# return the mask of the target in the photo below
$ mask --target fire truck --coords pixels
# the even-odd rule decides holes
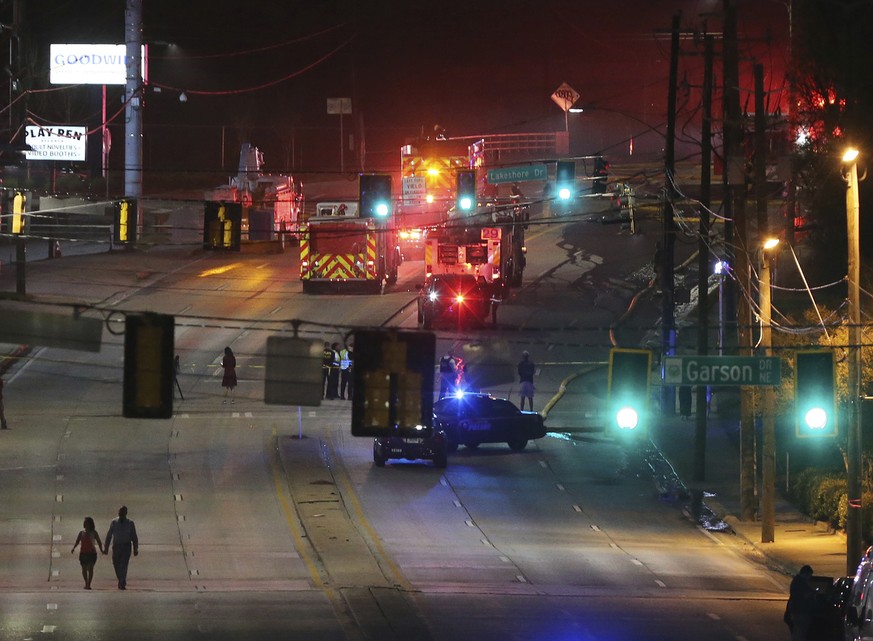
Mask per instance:
[[[445,222],[454,199],[456,174],[457,170],[471,167],[467,142],[455,142],[440,138],[435,138],[404,145],[401,149],[401,178],[402,192],[398,210],[397,223],[401,248],[404,258],[422,258],[424,247],[424,236],[427,229]]]
[[[393,221],[360,217],[358,201],[318,202],[315,213],[300,225],[300,275],[305,293],[324,291],[358,290],[370,293],[381,293],[385,285],[396,283],[402,258]]]
[[[263,154],[260,150],[249,143],[242,143],[237,177],[231,177],[227,185],[220,186],[206,193],[206,200],[242,203],[242,221],[241,230],[243,237],[252,240],[294,239],[298,230],[299,220],[303,210],[303,200],[302,185],[289,175],[263,173],[264,161]]]
[[[491,286],[492,300],[498,301],[507,297],[509,287],[521,286],[525,264],[524,230],[527,225],[526,208],[516,205],[481,205],[472,215],[452,217],[444,226],[428,231],[425,248],[425,272],[427,277],[439,274],[468,274]]]

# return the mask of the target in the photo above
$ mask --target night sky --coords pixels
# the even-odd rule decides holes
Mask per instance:
[[[150,44],[149,85],[146,95],[145,166],[199,171],[235,165],[240,141],[249,141],[261,148],[272,171],[288,168],[300,172],[339,170],[339,116],[326,114],[326,98],[351,97],[354,114],[343,117],[344,133],[352,137],[346,156],[347,164],[360,165],[363,137],[366,169],[395,168],[400,144],[440,123],[450,135],[564,130],[564,113],[549,97],[563,81],[578,90],[586,113],[570,115],[571,152],[578,156],[603,151],[616,159],[628,156],[631,138],[638,158],[656,157],[660,153],[665,119],[671,18],[680,9],[683,30],[721,32],[720,0],[612,0],[481,0],[421,2],[335,0],[222,2],[197,0],[143,0],[143,40]],[[25,25],[31,27],[30,88],[48,87],[47,55],[49,42],[123,42],[124,1],[27,0]],[[781,101],[789,16],[781,0],[737,0],[746,87],[753,59],[765,64],[772,109]],[[30,99],[29,107],[37,120],[99,123],[99,88],[84,86]],[[680,64],[680,125],[695,122],[702,71],[701,45],[688,34]],[[110,113],[119,105],[121,88],[111,86]],[[123,122],[118,118],[113,124],[117,143],[123,138]],[[1,5],[8,19],[11,1]],[[185,91],[188,101],[180,104],[179,91]],[[112,154],[123,154],[118,143]]]

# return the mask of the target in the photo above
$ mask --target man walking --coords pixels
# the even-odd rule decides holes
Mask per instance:
[[[524,411],[526,397],[529,402],[530,411],[533,411],[533,398],[535,389],[533,381],[536,368],[534,362],[530,360],[530,356],[529,352],[525,350],[522,354],[522,359],[518,364],[517,369],[520,381],[520,388],[521,402],[520,409]]]
[[[111,543],[112,545],[112,560],[118,582],[118,590],[125,590],[129,562],[132,550],[134,556],[138,556],[138,538],[134,522],[127,518],[128,510],[126,506],[119,507],[118,518],[112,520],[105,539],[104,554],[108,552]]]

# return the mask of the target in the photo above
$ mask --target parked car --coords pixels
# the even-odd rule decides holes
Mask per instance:
[[[496,305],[492,303],[491,289],[486,283],[478,281],[474,275],[433,275],[428,278],[419,290],[418,305],[418,320],[419,326],[429,330],[435,323],[462,327],[486,324],[490,314],[492,322],[496,322]]]
[[[440,400],[434,404],[434,429],[444,432],[449,452],[456,451],[460,444],[473,449],[484,443],[505,443],[514,451],[524,450],[530,440],[545,437],[546,430],[542,416],[535,412],[522,411],[510,401],[493,397],[487,394],[460,393]]]
[[[384,467],[388,459],[425,460],[432,460],[434,467],[445,468],[447,464],[447,443],[445,434],[441,431],[434,430],[431,436],[420,438],[396,437],[378,437],[374,439],[373,452],[373,462],[378,467]]]

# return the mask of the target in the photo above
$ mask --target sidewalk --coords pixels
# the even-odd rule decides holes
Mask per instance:
[[[689,489],[699,489],[707,493],[704,503],[727,522],[749,552],[765,557],[768,564],[792,576],[805,564],[811,565],[818,576],[845,577],[847,544],[844,533],[829,531],[827,524],[817,523],[802,514],[784,498],[783,488],[777,487],[776,492],[774,542],[763,543],[761,521],[740,521],[741,505],[739,486],[740,468],[738,422],[710,416],[708,422],[706,450],[705,482],[692,482],[695,420],[693,414],[689,421],[677,416],[659,420],[652,430],[651,439],[671,464],[679,477]]]
[[[706,479],[702,482],[693,482],[693,453],[695,433],[695,417],[685,421],[678,415],[672,417],[657,417],[650,431],[650,438],[663,457],[664,463],[687,490],[701,490],[705,492],[704,505],[729,526],[725,531],[713,533],[717,537],[734,537],[747,553],[759,558],[769,566],[792,577],[803,565],[811,565],[816,575],[838,577],[846,574],[846,538],[843,532],[833,532],[824,524],[815,522],[802,514],[784,498],[782,488],[777,487],[774,542],[762,543],[761,521],[742,522],[739,518],[741,511],[739,484],[740,467],[738,421],[712,416],[708,418],[705,467]],[[561,409],[547,415],[546,424],[551,430],[574,429],[577,425],[564,425],[570,417],[583,415],[590,408],[585,400],[586,373],[596,373],[596,367],[566,380],[566,394],[549,406]],[[690,519],[690,497],[676,498]]]

